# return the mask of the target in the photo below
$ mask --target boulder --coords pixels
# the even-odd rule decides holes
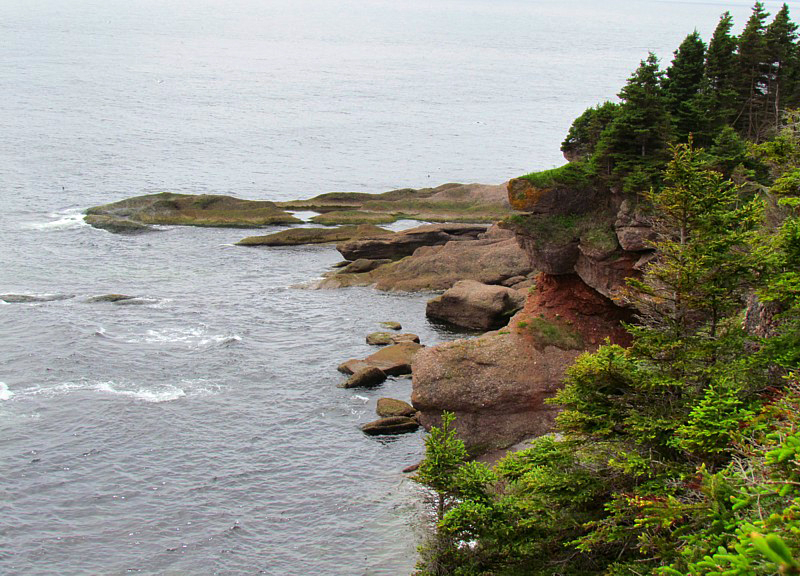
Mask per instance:
[[[393,321],[385,321],[380,323],[382,326],[388,329],[396,331],[402,330],[402,326],[399,322]]]
[[[410,333],[402,334],[398,334],[387,332],[373,332],[366,336],[366,343],[372,345],[377,345],[382,346],[404,342],[412,342],[419,343],[420,339],[418,335]]]
[[[452,240],[465,239],[476,239],[479,234],[487,230],[487,225],[469,224],[437,224],[435,225],[425,225],[388,236],[349,241],[337,245],[337,249],[346,259],[354,261],[361,258],[373,260],[384,259],[396,260],[413,254],[416,249],[423,246],[442,245]]]
[[[420,344],[412,342],[403,342],[395,345],[388,346],[368,356],[364,360],[354,359],[348,360],[339,366],[338,370],[346,374],[353,374],[367,367],[376,367],[383,371],[387,376],[395,376],[411,374],[411,362],[418,351],[423,348]]]
[[[426,308],[426,313],[428,317],[446,321],[462,327],[483,330],[504,325],[510,316],[524,305],[525,297],[519,292],[507,287],[483,284],[472,280],[463,280],[457,283],[443,294],[429,301]]]
[[[372,435],[393,435],[407,433],[416,431],[419,427],[420,423],[411,418],[399,416],[394,417],[382,418],[363,425],[361,429],[365,434]]]
[[[381,369],[373,366],[368,366],[357,371],[350,376],[351,377],[339,386],[345,388],[373,387],[382,383],[386,380],[387,376]]]
[[[372,225],[366,224],[357,226],[343,226],[336,228],[292,228],[267,235],[247,237],[236,243],[241,246],[290,246],[312,244],[334,243],[359,238],[390,235],[394,232]],[[345,261],[342,265],[347,266],[351,262]]]
[[[400,400],[389,398],[381,398],[377,401],[376,414],[382,417],[394,417],[398,416],[409,417],[414,417],[416,414],[416,409],[408,403]]]

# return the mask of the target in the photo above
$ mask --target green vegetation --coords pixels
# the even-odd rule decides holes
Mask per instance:
[[[568,371],[564,387],[553,401],[562,407],[555,435],[539,438],[527,449],[508,456],[493,468],[464,459],[452,435],[450,419],[428,439],[424,467],[440,465],[438,476],[419,475],[417,479],[438,494],[436,534],[422,549],[419,575],[751,575],[800,574],[800,219],[800,130],[796,115],[788,115],[787,124],[772,140],[748,145],[748,161],[762,163],[769,184],[762,194],[753,195],[753,181],[735,184],[715,169],[714,159],[690,142],[670,148],[671,159],[659,177],[665,184],[647,194],[658,234],[656,257],[640,280],[630,282],[628,295],[640,311],[637,323],[627,327],[634,343],[627,349],[608,344],[581,356]],[[536,317],[516,327],[562,343],[566,328]],[[444,467],[442,450],[451,456]]]
[[[534,341],[541,347],[554,346],[566,350],[572,349],[579,350],[583,348],[584,344],[582,337],[574,330],[562,322],[554,321],[540,316],[532,318],[528,321],[521,321],[517,323],[517,328],[530,334],[534,337]]]
[[[585,166],[582,162],[572,162],[560,167],[544,171],[531,173],[521,177],[531,182],[535,186],[539,188],[547,188],[559,185],[574,187],[589,185],[591,182]]]

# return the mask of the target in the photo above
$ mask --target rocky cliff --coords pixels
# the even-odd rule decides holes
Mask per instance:
[[[519,213],[503,222],[501,226],[514,232],[516,240],[530,260],[531,268],[541,271],[523,309],[504,328],[473,339],[460,340],[424,349],[414,358],[412,403],[421,412],[420,421],[426,428],[438,424],[443,410],[455,413],[458,432],[473,453],[510,446],[521,439],[550,432],[557,409],[545,402],[560,388],[566,370],[582,352],[595,350],[606,338],[624,346],[630,342],[620,322],[632,320],[634,311],[628,307],[623,295],[626,277],[635,276],[650,257],[652,234],[647,213],[631,201],[614,192],[584,185],[539,187],[524,179],[514,179],[507,184],[510,203]]]

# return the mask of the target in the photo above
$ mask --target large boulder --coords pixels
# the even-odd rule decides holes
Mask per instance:
[[[553,275],[572,274],[580,253],[578,236],[561,241],[549,241],[544,238],[537,238],[521,234],[517,236],[517,241],[528,256],[533,268],[546,274]]]
[[[465,239],[475,239],[480,234],[486,231],[487,226],[482,224],[437,224],[435,225],[425,225],[388,236],[349,241],[337,245],[337,250],[348,260],[368,259],[372,260],[383,259],[391,259],[396,260],[413,254],[416,249],[422,246],[442,245],[452,240]]]
[[[471,280],[461,280],[441,295],[429,301],[426,308],[426,316],[445,321],[459,326],[473,329],[486,330],[504,325],[510,316],[524,305],[525,297],[519,291],[501,286],[484,284]]]
[[[385,347],[361,360],[355,359],[348,360],[339,366],[338,370],[346,374],[353,374],[367,367],[377,367],[389,376],[394,376],[411,374],[411,363],[416,353],[424,347],[414,342],[401,342],[401,343]]]
[[[575,275],[548,276],[539,275],[535,292],[529,296],[525,308],[512,318],[507,328],[475,338],[445,343],[422,350],[414,357],[412,403],[420,412],[420,422],[426,427],[439,424],[442,411],[455,412],[457,432],[474,454],[509,446],[526,437],[543,434],[551,430],[557,408],[544,402],[560,388],[565,371],[584,350],[594,350],[606,337],[625,346],[630,341],[619,321],[630,319],[630,312],[620,308],[587,286]]]

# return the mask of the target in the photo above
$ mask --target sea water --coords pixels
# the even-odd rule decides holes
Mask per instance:
[[[152,574],[397,575],[411,572],[422,523],[422,493],[399,472],[423,455],[422,433],[382,439],[363,436],[358,425],[373,419],[377,397],[409,398],[410,381],[395,378],[376,390],[342,390],[338,363],[371,352],[363,338],[383,320],[399,321],[428,345],[457,336],[427,323],[423,312],[428,294],[386,294],[365,287],[326,292],[303,289],[341,258],[332,247],[242,248],[233,243],[256,231],[169,227],[145,236],[117,236],[85,225],[80,214],[86,207],[151,192],[223,193],[251,199],[288,200],[333,191],[377,192],[456,181],[492,183],[562,163],[558,145],[576,114],[613,96],[650,49],[667,62],[682,38],[696,27],[707,40],[723,10],[731,10],[741,28],[751,2],[484,0],[192,0],[0,0],[0,292],[40,296],[43,302],[0,304],[0,574]],[[128,303],[86,302],[108,292],[136,296]]]

